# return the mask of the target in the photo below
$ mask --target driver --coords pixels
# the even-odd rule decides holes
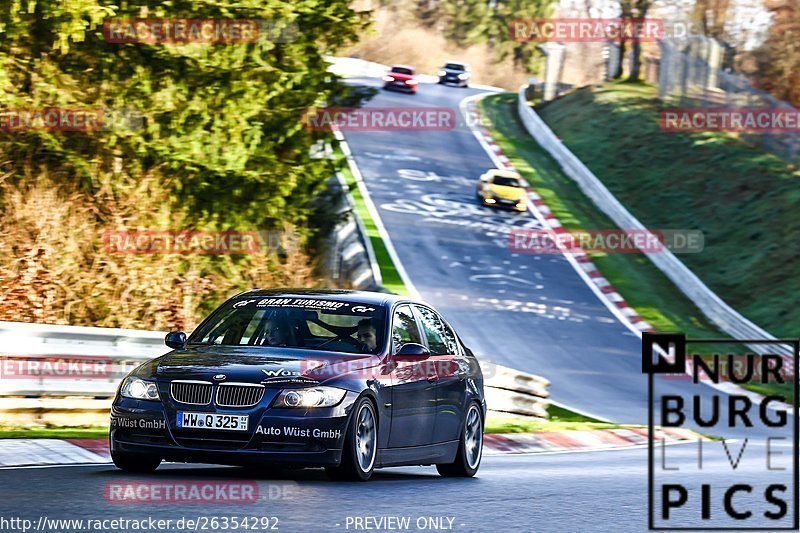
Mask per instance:
[[[371,318],[366,318],[358,322],[357,336],[356,334],[357,340],[361,343],[362,351],[365,352],[374,353],[377,347],[377,332]]]

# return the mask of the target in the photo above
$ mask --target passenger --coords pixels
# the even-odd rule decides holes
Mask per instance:
[[[284,322],[275,318],[270,318],[264,325],[264,329],[266,340],[266,344],[270,346],[287,346],[289,342],[289,338],[287,329],[281,325]]]

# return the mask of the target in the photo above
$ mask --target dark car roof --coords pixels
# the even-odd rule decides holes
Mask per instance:
[[[399,64],[395,64],[397,65],[393,65],[390,67],[390,71],[396,68],[400,68],[409,70],[413,72],[415,72],[415,68],[411,66],[407,65]]]
[[[344,301],[370,304],[375,305],[389,305],[399,301],[408,301],[409,298],[393,294],[377,292],[336,289],[299,289],[288,288],[284,289],[255,289],[238,294],[234,298],[259,296],[270,297],[288,297],[309,298],[314,297]]]

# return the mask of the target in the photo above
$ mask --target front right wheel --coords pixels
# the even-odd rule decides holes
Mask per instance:
[[[464,428],[461,435],[455,461],[451,463],[435,465],[439,474],[445,477],[471,477],[475,475],[479,467],[482,455],[483,437],[483,421],[479,407],[476,403],[472,403],[467,411],[464,422]]]
[[[352,418],[346,436],[342,453],[342,460],[340,466],[326,467],[326,472],[333,480],[350,480],[367,481],[373,473],[377,451],[377,418],[373,404],[368,398],[362,397],[355,405]]]

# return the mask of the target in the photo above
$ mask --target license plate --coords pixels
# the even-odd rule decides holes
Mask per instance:
[[[177,419],[176,423],[178,428],[190,428],[237,431],[248,431],[249,415],[236,415],[179,411],[177,414]]]

